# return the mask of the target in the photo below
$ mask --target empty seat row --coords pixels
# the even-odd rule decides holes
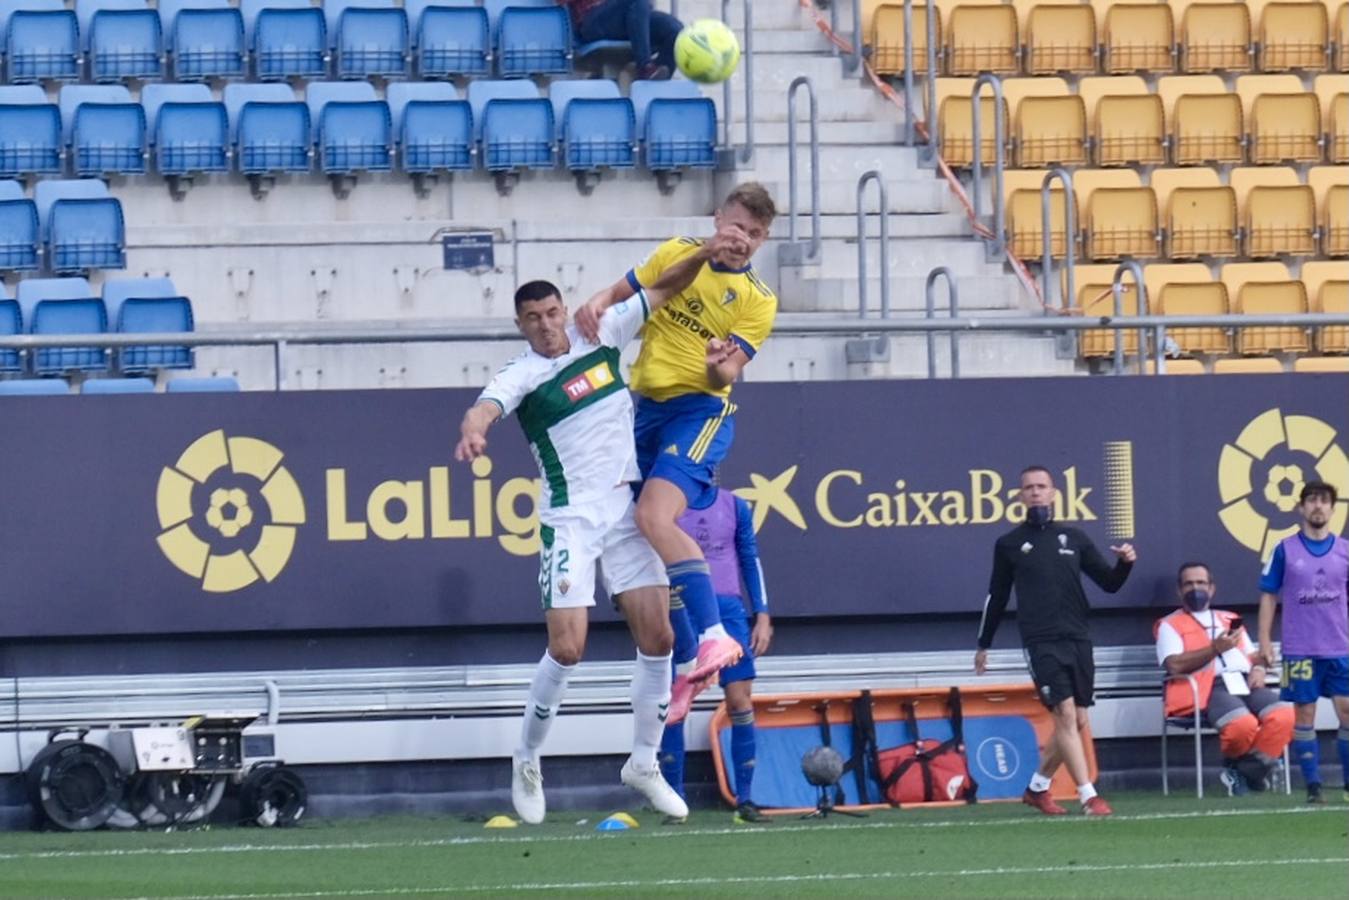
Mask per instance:
[[[1316,313],[1349,313],[1349,273],[1343,263],[1304,262],[1300,278],[1294,278],[1282,262],[1233,263],[1223,267],[1218,279],[1213,279],[1208,267],[1201,264],[1161,264],[1144,267],[1144,279],[1151,314],[1173,316],[1240,314],[1273,315]],[[1236,329],[1234,336],[1219,327],[1191,327],[1167,329],[1167,335],[1182,353],[1220,355],[1232,352],[1247,355],[1318,352],[1322,354],[1349,354],[1349,326],[1328,326],[1312,329],[1295,326],[1271,326]],[[1085,265],[1074,268],[1078,304],[1086,316],[1113,315],[1114,301],[1111,288],[1114,266]],[[1079,350],[1086,357],[1114,355],[1114,330],[1085,330]],[[1121,305],[1126,315],[1138,314],[1137,290],[1129,283],[1121,293]],[[1138,352],[1137,330],[1122,333],[1125,353]]]
[[[315,146],[321,171],[331,174],[392,169],[396,144],[404,172],[474,169],[481,153],[482,166],[492,171],[556,166],[559,142],[565,166],[576,171],[635,166],[639,145],[647,168],[656,171],[715,165],[716,107],[691,81],[635,81],[631,98],[622,97],[616,82],[605,80],[555,80],[545,99],[530,80],[472,81],[465,100],[446,82],[399,82],[388,85],[387,101],[379,99],[372,84],[360,82],[310,82],[302,102],[287,84],[229,84],[217,103],[206,85],[145,85],[138,105],[124,86],[69,86],[62,88],[59,104],[48,104],[40,86],[0,87],[0,177],[63,173],[67,155],[74,175],[144,174],[152,157],[158,173],[170,176],[232,171],[235,155],[242,174],[311,171]]]
[[[114,279],[107,282],[99,298],[84,278],[40,278],[20,281],[13,300],[0,293],[0,335],[36,334],[55,335],[69,334],[86,335],[110,332],[155,334],[192,332],[193,319],[190,301],[179,294],[167,278]],[[98,347],[43,347],[32,350],[29,361],[18,350],[0,349],[0,373],[30,372],[38,376],[80,371],[103,371],[109,369],[109,352]],[[181,346],[132,346],[120,348],[116,355],[116,369],[127,374],[192,367],[192,348]]]
[[[1092,259],[1234,257],[1267,258],[1286,255],[1349,257],[1349,167],[1313,167],[1304,184],[1295,169],[1279,167],[1233,168],[1225,185],[1214,168],[1154,169],[1150,185],[1143,185],[1137,172],[1125,169],[1077,170],[1073,177],[1078,232],[1072,236],[1076,255]],[[1043,245],[1041,190],[1046,174],[1043,170],[1008,170],[1004,176],[1004,191],[1008,238],[1014,253],[1025,258],[1040,258]],[[1061,258],[1066,252],[1067,222],[1063,193],[1056,180],[1050,202],[1051,255]]]
[[[1009,79],[1003,83],[1008,159],[1021,167],[1062,164],[1133,165],[1228,163],[1349,162],[1349,75],[1318,75],[1314,91],[1306,91],[1298,75],[1242,75],[1231,92],[1218,75],[1165,77],[1158,80],[1154,93],[1140,76],[1083,78],[1074,93],[1060,78]],[[940,79],[937,86],[939,138],[944,159],[953,166],[968,166],[973,162],[972,79]],[[991,90],[981,97],[981,142],[984,162],[993,162],[995,110]]]
[[[149,377],[134,376],[128,377],[87,378],[80,386],[80,393],[87,395],[130,394],[155,393],[155,381]],[[0,395],[20,395],[31,396],[71,394],[71,385],[64,378],[24,378],[0,379]],[[165,384],[165,393],[236,392],[240,390],[237,380],[231,376],[207,376],[203,377],[179,377],[168,380]]]
[[[88,77],[96,82],[159,79],[170,73],[179,81],[246,77],[251,72],[259,80],[326,77],[330,71],[339,78],[406,77],[415,73],[427,78],[489,74],[494,58],[501,77],[570,73],[572,60],[572,39],[568,11],[549,0],[486,0],[480,7],[467,0],[411,0],[399,7],[391,0],[331,0],[316,8],[307,0],[242,0],[237,8],[225,0],[160,0],[154,9],[144,0],[77,0],[72,11],[60,0],[6,0],[0,4],[0,28],[10,84],[48,80],[82,80],[88,60]]]
[[[939,0],[934,14],[939,74],[974,75],[987,70],[1002,75],[1074,74],[1150,72],[1349,71],[1349,7],[1343,0],[1300,2],[1098,2],[1093,4],[1023,0],[1010,4],[972,0]],[[897,0],[869,0],[864,18],[864,32],[873,67],[884,76],[904,71],[903,4]],[[912,17],[914,69],[925,72],[928,40],[926,3],[914,0]]]
[[[38,182],[31,200],[16,181],[0,181],[0,271],[30,271],[45,268],[54,273],[71,273],[97,269],[119,269],[125,266],[125,227],[120,201],[110,195],[106,184],[95,179],[53,180]]]

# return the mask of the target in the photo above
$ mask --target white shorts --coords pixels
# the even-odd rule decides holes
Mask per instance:
[[[597,567],[605,593],[612,597],[636,588],[669,585],[664,564],[639,531],[635,522],[635,505],[629,485],[619,485],[609,496],[581,505],[566,507],[548,512],[548,523],[541,525],[540,586],[543,609],[593,607]]]

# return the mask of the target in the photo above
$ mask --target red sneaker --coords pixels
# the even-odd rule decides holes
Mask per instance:
[[[1086,816],[1109,816],[1113,814],[1113,811],[1106,801],[1098,795],[1091,798],[1083,804],[1083,811]]]
[[[1067,813],[1066,809],[1054,801],[1048,790],[1042,791],[1033,791],[1028,789],[1023,793],[1022,802],[1046,815],[1063,815]]]

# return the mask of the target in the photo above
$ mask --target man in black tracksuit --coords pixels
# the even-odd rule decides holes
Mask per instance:
[[[1055,732],[1048,746],[1043,749],[1041,763],[1022,800],[1045,814],[1058,815],[1067,811],[1050,797],[1049,786],[1060,764],[1066,764],[1087,815],[1109,815],[1112,811],[1091,783],[1080,731],[1087,726],[1087,708],[1093,704],[1094,664],[1087,622],[1089,606],[1080,578],[1083,572],[1108,593],[1121,589],[1137,556],[1131,544],[1110,547],[1118,561],[1111,567],[1081,530],[1052,522],[1056,491],[1049,470],[1033,465],[1021,473],[1021,499],[1027,509],[1027,521],[998,539],[995,546],[993,569],[978,636],[974,670],[980,675],[986,671],[987,652],[1014,587],[1017,595],[1017,619],[1030,672],[1042,701],[1053,713]]]

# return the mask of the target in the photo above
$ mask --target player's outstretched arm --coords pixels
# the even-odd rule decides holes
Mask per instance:
[[[461,437],[455,449],[455,459],[461,462],[468,462],[482,455],[487,447],[487,431],[501,416],[501,407],[495,402],[488,400],[481,400],[467,410],[460,425]]]

